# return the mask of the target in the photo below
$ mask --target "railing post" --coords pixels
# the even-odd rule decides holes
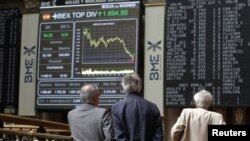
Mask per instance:
[[[35,131],[38,133],[46,133],[46,129],[42,126],[38,126],[40,127]],[[44,138],[36,138],[40,141],[46,141],[46,139]]]

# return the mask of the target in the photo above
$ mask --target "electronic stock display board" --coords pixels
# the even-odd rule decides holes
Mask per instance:
[[[120,1],[115,0],[109,1],[104,0],[94,1],[82,1],[73,1],[66,0],[64,1],[42,1],[40,8],[39,37],[38,49],[37,78],[37,86],[36,109],[68,109],[81,104],[79,95],[81,86],[88,83],[95,83],[100,89],[101,96],[99,103],[100,106],[110,106],[125,97],[121,84],[121,78],[128,73],[132,73],[137,71],[137,62],[140,10],[140,1]]]
[[[201,89],[207,89],[213,94],[213,106],[230,107],[250,106],[250,41],[250,0],[168,0],[166,5],[165,42],[165,94],[165,105],[174,107],[179,106],[191,106],[194,94]]]
[[[20,38],[20,21],[21,17],[20,10],[15,8],[6,8],[4,9],[0,9],[0,112],[3,112],[3,109],[12,109],[16,110],[18,101],[18,97],[17,93],[18,93],[19,71]]]

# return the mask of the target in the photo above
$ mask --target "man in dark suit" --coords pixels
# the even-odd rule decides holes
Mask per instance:
[[[163,132],[161,119],[159,110],[156,105],[142,98],[139,94],[142,88],[142,81],[138,74],[132,73],[134,74],[128,74],[123,77],[122,81],[123,91],[127,94],[126,98],[114,104],[111,111],[114,125],[115,135],[117,141],[163,141]]]
[[[68,112],[68,121],[72,137],[74,141],[111,141],[113,138],[113,127],[111,115],[110,111],[104,108],[101,108],[97,107],[99,100],[99,96],[100,96],[98,87],[95,85],[91,84],[87,84],[83,86],[82,87],[80,93],[81,100],[83,104],[79,107]]]

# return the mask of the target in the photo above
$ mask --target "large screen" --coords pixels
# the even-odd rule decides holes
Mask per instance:
[[[40,15],[38,53],[37,74],[37,88],[36,109],[68,109],[81,104],[79,95],[81,86],[88,83],[95,83],[100,89],[101,94],[99,106],[110,106],[125,97],[121,85],[121,79],[125,74],[130,73],[137,72],[138,65],[137,61],[140,11],[140,2],[136,1],[118,2],[112,1],[112,3],[95,3],[87,4],[82,1],[70,1],[75,3],[68,3],[66,0],[64,4],[60,3],[46,2],[41,2]]]
[[[0,9],[0,112],[6,112],[15,113],[17,110],[18,96],[19,72],[19,65],[20,65],[19,61],[20,55],[19,57],[20,51],[20,23],[21,17],[20,10],[15,8],[8,8],[4,9]]]
[[[166,5],[165,42],[165,101],[165,105],[174,107],[179,106],[192,106],[193,95],[200,89],[207,89],[213,94],[213,106],[231,107],[240,106],[250,106],[250,97],[249,93],[250,83],[250,20],[250,0],[168,0]]]

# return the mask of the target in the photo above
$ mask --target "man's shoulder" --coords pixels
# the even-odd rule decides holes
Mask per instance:
[[[198,110],[200,109],[194,108],[183,108],[181,114],[184,115],[191,115],[199,113],[201,113],[203,112]]]
[[[145,104],[147,104],[151,106],[156,106],[156,104],[148,100],[143,98],[143,99],[145,102]]]
[[[194,112],[198,109],[195,108],[185,108],[181,111],[184,113],[187,113]]]
[[[126,103],[127,99],[125,98],[117,102],[116,102],[111,106],[113,107],[118,106],[122,104]]]
[[[128,101],[135,102],[136,101],[145,105],[152,106],[156,106],[156,104],[140,96],[133,96],[135,97],[130,97],[132,98],[128,99]]]
[[[212,115],[217,116],[222,116],[222,114],[217,112],[211,111],[209,111]]]
[[[73,109],[68,112],[68,114],[73,113],[77,111],[77,108]]]
[[[210,115],[216,117],[217,116],[218,117],[223,115],[221,114],[213,111],[205,110],[207,109],[197,108],[185,108],[182,110],[182,113],[187,114],[191,113],[190,114],[194,113],[198,114],[197,113]]]
[[[99,111],[103,111],[104,112],[109,110],[109,109],[101,107],[95,107],[94,110]]]
[[[117,109],[115,108],[120,107],[120,104],[121,106],[123,102],[124,104],[124,99],[122,100],[117,102],[112,105],[111,109]]]
[[[71,110],[68,112],[68,117],[71,117],[77,114],[78,113],[76,108]]]
[[[87,108],[82,106],[80,107],[76,107],[76,108],[69,111],[68,114],[72,113],[76,113],[80,111],[93,111],[91,110],[100,111],[105,111],[109,110],[106,108],[95,106],[97,107]]]
[[[139,101],[137,102],[142,103],[146,105],[152,106],[156,106],[156,104],[152,102],[141,97],[133,97],[133,99],[129,98],[126,99],[126,98],[113,104],[112,107],[119,107],[121,105],[125,104],[134,103],[135,101]]]

